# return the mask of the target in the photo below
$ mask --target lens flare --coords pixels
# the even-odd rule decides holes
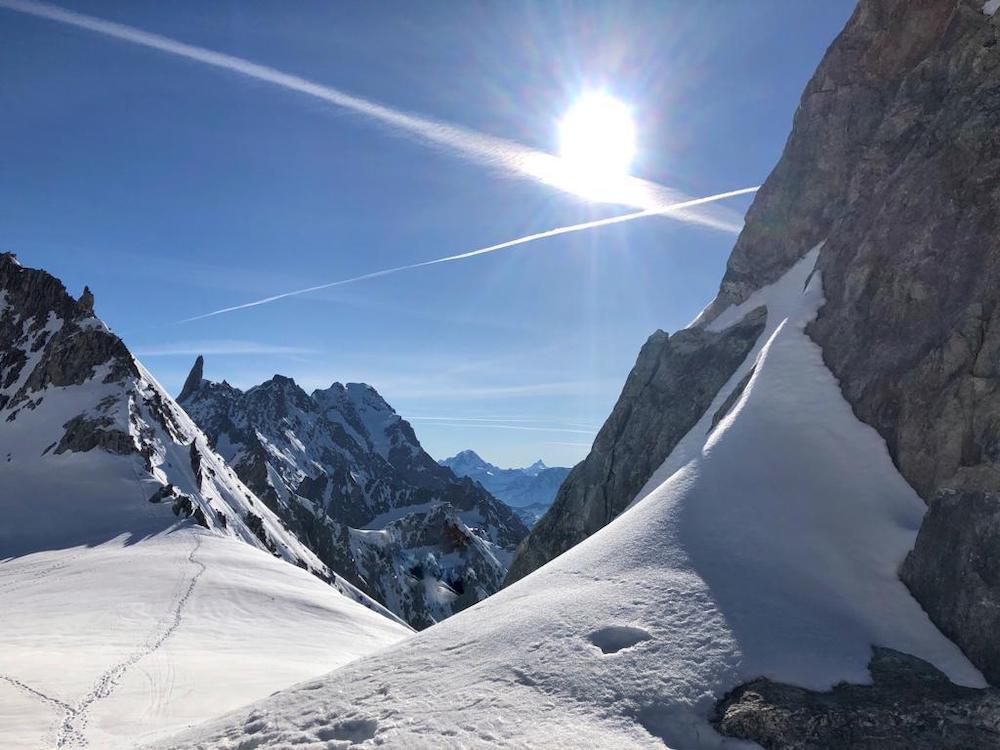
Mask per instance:
[[[622,178],[628,175],[631,163],[635,155],[635,128],[630,110],[623,102],[603,92],[590,92],[579,99],[566,114],[559,125],[560,145],[560,156],[574,169],[603,178]]]

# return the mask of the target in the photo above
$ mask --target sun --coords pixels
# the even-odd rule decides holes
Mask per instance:
[[[579,178],[590,181],[601,180],[619,180],[627,177],[635,152],[635,128],[630,109],[621,101],[603,92],[592,92],[581,96],[565,114],[559,125],[560,156],[567,168],[578,174]]]

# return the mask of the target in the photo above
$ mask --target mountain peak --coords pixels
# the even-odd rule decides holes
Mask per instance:
[[[94,315],[94,296],[89,286],[85,286],[80,298],[77,300],[77,304],[81,312],[87,315]]]
[[[476,602],[499,588],[507,569],[505,561],[528,531],[517,515],[481,487],[440,467],[423,451],[410,425],[367,383],[336,383],[307,395],[289,378],[279,375],[243,393],[230,393],[208,381],[184,407],[214,445],[221,446],[239,477],[297,533],[310,540],[321,559],[415,627],[424,627]],[[452,591],[444,597],[425,598],[425,586]],[[475,528],[465,526],[462,515],[475,513]],[[368,535],[365,531],[392,528],[391,535]]]
[[[488,473],[499,469],[486,461],[474,451],[470,449],[466,449],[461,451],[452,457],[443,459],[439,463],[450,468],[459,476],[473,476],[478,479],[478,475],[485,472]]]
[[[346,383],[346,391],[350,399],[355,402],[362,402],[366,407],[380,411],[385,411],[395,413],[395,411],[374,387],[366,383]]]
[[[290,397],[298,401],[304,401],[309,399],[308,394],[291,377],[276,373],[272,377],[253,387],[248,392],[276,394],[286,397]]]

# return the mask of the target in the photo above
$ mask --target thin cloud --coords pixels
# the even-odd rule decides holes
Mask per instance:
[[[595,434],[601,427],[588,424],[560,420],[555,422],[550,419],[513,417],[507,418],[485,417],[452,417],[430,416],[405,416],[407,420],[413,422],[427,422],[442,426],[477,427],[489,427],[496,426],[508,429],[514,429],[518,427],[527,430],[540,430],[545,426],[565,428],[561,431],[577,432],[584,434]]]
[[[288,298],[434,265],[463,260],[560,235],[578,232],[656,215],[661,215],[698,205],[756,192],[760,186],[755,186],[685,201],[660,208],[643,210],[601,219],[556,228],[490,246],[431,260],[381,270],[349,278],[282,293],[241,304],[219,309],[178,321],[184,324],[224,314],[267,304]],[[6,0],[0,0],[1,5]]]
[[[300,347],[274,345],[250,341],[230,340],[205,340],[170,343],[137,348],[135,352],[138,356],[147,357],[190,356],[277,355],[298,356],[317,353],[315,349]]]
[[[129,26],[32,0],[0,0],[1,8],[64,24],[229,71],[318,99],[376,122],[395,133],[413,138],[439,149],[485,165],[511,175],[528,178],[592,200],[629,205],[645,209],[655,209],[686,201],[686,197],[677,190],[633,177],[623,178],[595,195],[592,185],[582,185],[577,172],[557,157],[512,141],[395,109],[249,60],[203,48]],[[721,218],[711,211],[692,210],[698,203],[674,211],[673,216],[679,220],[729,232],[739,231],[739,222],[730,217]]]
[[[441,427],[460,428],[474,428],[499,429],[539,432],[553,432],[583,434],[593,434],[593,430],[584,430],[572,428],[540,426],[533,426],[487,423],[455,422],[440,422],[436,424]]]
[[[532,417],[457,417],[435,416],[413,416],[406,418],[410,420],[425,421],[473,422],[524,423],[537,423],[550,422],[550,420]],[[573,422],[561,422],[560,423],[568,426],[577,427],[596,431],[599,427],[588,424]]]
[[[439,387],[423,387],[419,385],[382,383],[373,380],[373,385],[384,393],[392,393],[394,399],[437,398],[444,400],[464,400],[482,398],[506,398],[536,396],[580,396],[601,393],[618,385],[618,380],[604,379],[606,380],[576,380],[501,386],[465,386],[458,384]]]

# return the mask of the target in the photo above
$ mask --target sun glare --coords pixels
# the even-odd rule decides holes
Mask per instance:
[[[581,178],[589,180],[617,180],[627,177],[635,151],[635,129],[629,108],[621,101],[603,92],[592,92],[583,96],[570,108],[561,121],[559,127],[560,155],[567,167],[578,173]]]

